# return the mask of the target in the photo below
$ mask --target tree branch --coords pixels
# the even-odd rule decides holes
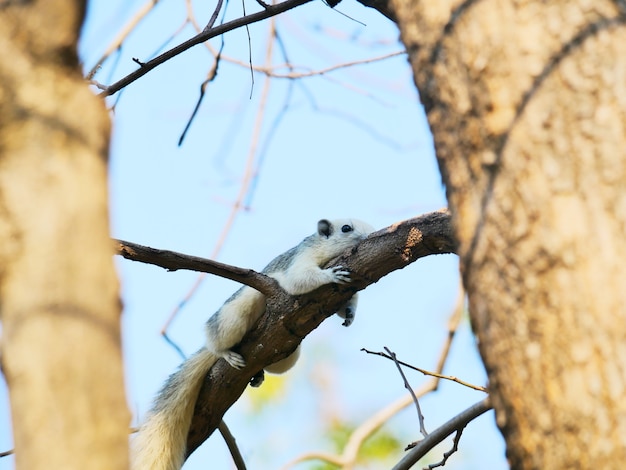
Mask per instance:
[[[307,453],[297,457],[283,466],[280,470],[287,470],[302,462],[317,459],[341,467],[350,468],[355,465],[360,451],[365,441],[395,415],[412,403],[412,395],[409,393],[381,409],[368,418],[354,429],[340,454],[331,454],[319,452]],[[419,399],[438,389],[440,377],[449,354],[450,348],[463,312],[465,294],[461,288],[457,303],[448,321],[448,334],[440,353],[436,368],[437,373],[432,375],[431,379],[425,382],[414,392]]]
[[[263,292],[266,296],[267,312],[234,350],[243,355],[247,361],[247,366],[241,370],[236,370],[220,359],[208,372],[198,398],[188,439],[188,454],[192,453],[218,426],[224,414],[243,392],[253,376],[266,366],[288,356],[312,330],[333,313],[355,293],[394,271],[402,268],[422,257],[434,254],[454,253],[457,245],[452,235],[451,217],[447,210],[440,210],[398,223],[373,233],[356,247],[329,263],[329,265],[342,265],[351,271],[352,282],[348,285],[325,285],[313,292],[300,296],[290,296],[282,290],[268,284]],[[163,250],[157,250],[119,241],[118,253],[127,258],[157,265],[170,270],[191,269],[218,275],[244,283],[260,290],[251,280],[258,276],[262,279],[273,280],[250,270],[246,270],[203,259]],[[263,287],[263,280],[258,285]]]
[[[396,356],[392,351],[385,347],[387,353],[396,366],[403,380],[404,386],[409,392],[412,398],[415,405],[418,416],[419,427],[421,434],[425,437],[429,436],[425,426],[424,418],[418,398],[411,387],[408,381]]]
[[[374,355],[380,356],[393,361],[397,365],[401,365],[419,372],[425,375],[431,376],[446,380],[452,381],[469,388],[487,393],[487,388],[483,386],[475,385],[453,376],[446,375],[436,372],[428,371],[399,360],[395,357],[382,352],[371,351],[362,347],[361,351]]]
[[[199,257],[184,254],[172,251],[152,248],[114,238],[116,253],[127,259],[157,266],[173,271],[184,269],[212,274],[239,282],[254,288],[266,295],[272,295],[279,287],[275,280],[263,274],[250,269],[242,268]]]
[[[397,24],[397,19],[396,14],[392,6],[388,0],[356,0],[364,6],[376,9],[380,13],[386,17],[390,20]]]
[[[229,22],[204,30],[198,34],[158,56],[146,62],[143,62],[138,69],[111,85],[102,87],[105,90],[99,95],[104,96],[111,96],[149,72],[156,67],[191,48],[208,40],[240,27],[248,25],[266,19],[307,3],[312,0],[286,0],[275,5],[268,5],[264,10],[238,18]]]
[[[218,428],[233,458],[233,462],[238,470],[246,470],[246,466],[240,451],[237,445],[234,437],[224,421],[221,421]]]
[[[481,401],[473,405],[436,429],[409,451],[400,462],[394,466],[392,470],[408,470],[438,444],[455,431],[462,430],[471,421],[492,408],[489,396]]]

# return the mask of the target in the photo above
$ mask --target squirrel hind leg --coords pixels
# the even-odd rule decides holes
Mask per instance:
[[[275,363],[269,365],[265,367],[265,371],[269,372],[273,374],[281,374],[287,371],[293,367],[297,361],[300,355],[300,350],[301,348],[299,344],[296,349],[292,354],[281,360]]]
[[[357,303],[358,303],[358,294],[354,294],[352,298],[337,311],[337,315],[344,319],[342,325],[347,327],[351,325],[355,319]]]
[[[257,388],[261,386],[265,379],[265,374],[263,369],[256,374],[252,378],[249,383],[250,383],[250,386]]]

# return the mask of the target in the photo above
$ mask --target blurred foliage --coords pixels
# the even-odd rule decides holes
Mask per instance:
[[[269,405],[284,398],[287,394],[289,389],[287,375],[273,375],[265,373],[265,379],[261,387],[255,388],[252,392],[254,393],[246,393],[246,402],[250,408],[249,411],[252,415],[259,415]]]
[[[358,461],[361,468],[381,468],[381,464],[386,461],[395,462],[404,445],[397,437],[383,427],[365,441],[360,449],[358,456]],[[348,442],[349,438],[355,430],[355,426],[337,421],[331,425],[326,437],[336,453],[341,453]],[[315,470],[334,470],[339,467],[328,463],[324,462],[309,467]]]

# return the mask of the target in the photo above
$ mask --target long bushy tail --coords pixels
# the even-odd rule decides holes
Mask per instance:
[[[197,397],[207,371],[217,360],[216,356],[203,347],[180,365],[179,370],[170,376],[158,394],[154,404],[147,416],[138,433],[131,442],[131,470],[179,470],[183,465],[186,452],[186,443],[189,430]]]

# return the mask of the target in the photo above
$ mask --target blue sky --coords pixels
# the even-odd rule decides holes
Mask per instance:
[[[314,231],[319,218],[357,217],[379,228],[445,206],[444,192],[436,166],[431,139],[405,55],[299,80],[272,79],[254,160],[259,173],[245,201],[249,209],[239,212],[217,259],[230,264],[258,269]],[[224,60],[181,147],[176,144],[197,100],[199,88],[212,64],[212,56],[199,45],[135,82],[108,103],[114,105],[110,171],[112,236],[147,245],[207,257],[211,256],[239,192],[264,89],[265,76],[256,72],[253,86],[248,68]],[[225,416],[250,468],[278,468],[304,451],[331,450],[323,437],[327,419],[336,419],[356,424],[405,393],[394,365],[359,350],[391,348],[402,360],[432,370],[447,333],[447,320],[458,293],[457,259],[451,255],[427,258],[388,276],[362,292],[355,323],[346,330],[338,318],[331,318],[304,340],[302,360],[289,374],[273,379],[280,392],[268,397],[258,390],[248,390]],[[180,356],[158,335],[162,325],[198,277],[192,272],[168,273],[158,268],[116,258],[124,302],[123,329],[129,405],[136,418],[144,414],[161,383],[180,364]],[[397,28],[389,20],[355,2],[342,2],[337,9],[366,25],[353,21],[317,0],[278,18],[277,27],[291,63],[314,70],[400,51]],[[180,27],[186,15],[184,3],[163,0],[129,37],[118,56],[108,60],[95,79],[109,84],[138,67],[130,58],[148,59]],[[169,334],[188,355],[202,345],[204,322],[238,286],[233,282],[208,276],[171,326]],[[91,68],[122,26],[143,4],[138,1],[91,1],[80,50],[86,70]],[[445,466],[454,469],[507,469],[502,442],[490,412],[466,428],[459,451]],[[484,396],[453,383],[443,383],[438,391],[422,400],[422,409],[430,430]],[[478,384],[486,383],[468,323],[464,319],[444,372]],[[230,456],[217,433],[184,466],[191,470],[211,461],[211,468],[231,468]],[[407,443],[419,438],[415,409],[409,408],[391,422],[388,428]],[[226,34],[224,55],[244,63],[249,61],[248,37],[243,29]],[[265,22],[250,27],[252,63],[264,65],[269,24]],[[6,389],[0,389],[0,451],[11,447]],[[195,1],[198,18],[206,23],[214,6]],[[241,2],[229,3],[227,18],[241,16]],[[168,45],[175,45],[194,34],[187,26]],[[413,387],[418,388],[425,378],[408,374]],[[0,469],[12,468],[13,459],[1,459]],[[273,63],[285,62],[276,48]],[[256,10],[256,2],[247,2],[248,12]]]

